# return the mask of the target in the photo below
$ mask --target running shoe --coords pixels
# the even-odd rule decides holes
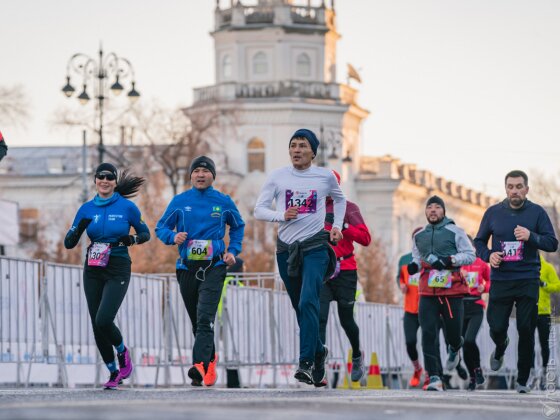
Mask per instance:
[[[119,362],[120,371],[122,379],[126,379],[129,378],[133,370],[133,366],[128,348],[125,347],[125,351],[121,353],[117,353],[118,362]]]
[[[443,391],[443,385],[441,380],[439,376],[431,376],[430,379],[430,383],[426,386],[426,391]]]
[[[104,388],[108,390],[116,390],[122,378],[120,371],[117,370],[110,373],[110,377],[108,381],[104,384]]]
[[[459,377],[463,380],[467,380],[468,378],[468,374],[467,370],[463,367],[461,363],[459,363],[456,368],[457,373]]]
[[[454,352],[449,344],[448,349],[448,358],[446,362],[446,368],[449,372],[450,371],[454,370],[458,365],[461,359],[459,352],[459,350],[455,351]]]
[[[218,360],[218,356],[219,355],[215,354],[214,359],[209,362],[208,369],[205,375],[204,376],[204,385],[207,386],[212,386],[216,383],[217,379],[217,375],[216,366]]]
[[[188,375],[191,379],[191,385],[194,386],[202,386],[202,384],[205,374],[204,366],[202,362],[194,364],[190,369],[189,368]]]
[[[547,376],[546,374],[542,374],[540,377],[539,384],[539,389],[543,391],[545,391],[547,388]]]
[[[468,391],[473,391],[475,390],[477,386],[476,383],[476,379],[473,377],[471,377],[468,385],[467,388]]]
[[[496,346],[496,348],[492,353],[490,357],[490,368],[494,371],[498,371],[502,367],[504,360],[505,350],[506,350],[509,343],[509,337],[507,337],[505,342],[503,346],[503,350],[500,352],[498,352],[498,346]]]
[[[486,381],[486,379],[483,374],[482,369],[479,367],[474,369],[474,377],[476,384],[477,387],[480,386],[484,385]]]
[[[530,393],[531,389],[531,388],[526,385],[522,385],[518,383],[516,383],[516,391],[521,394],[525,394]]]
[[[427,390],[427,386],[429,385],[430,381],[430,377],[427,371],[426,370],[424,382],[422,388],[423,390]]]
[[[326,345],[323,346],[324,352],[315,357],[315,361],[314,365],[312,369],[313,382],[315,387],[323,387],[328,384],[326,371],[325,366],[327,360],[328,354],[328,349]]]
[[[365,375],[366,371],[364,364],[364,353],[362,350],[360,356],[354,358],[353,356],[352,361],[351,380],[355,382],[360,381],[363,377]]]
[[[312,370],[313,366],[313,362],[307,361],[300,361],[299,366],[294,376],[299,382],[302,382],[310,385],[314,383],[313,380],[313,375]]]
[[[415,369],[413,374],[409,381],[409,386],[412,387],[417,387],[420,383],[421,377],[423,370],[422,368],[418,368],[420,369]],[[429,377],[427,376],[426,375],[428,382],[429,384]]]

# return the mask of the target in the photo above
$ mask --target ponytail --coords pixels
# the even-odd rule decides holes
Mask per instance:
[[[117,185],[115,191],[125,198],[131,198],[136,196],[141,186],[145,183],[145,179],[142,177],[138,177],[130,175],[128,170],[123,170],[118,178]]]

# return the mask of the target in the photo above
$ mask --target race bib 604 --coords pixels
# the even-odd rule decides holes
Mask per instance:
[[[209,260],[213,259],[213,251],[212,240],[189,240],[187,247],[187,259],[196,261]]]

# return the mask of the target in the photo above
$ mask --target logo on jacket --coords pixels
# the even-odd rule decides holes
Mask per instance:
[[[93,218],[93,221],[95,224],[98,223],[99,219],[100,219],[100,215],[99,214],[95,214]]]
[[[185,208],[185,212],[186,211],[190,212],[192,209],[192,207],[190,206],[186,206]]]
[[[221,217],[221,206],[213,206],[212,209],[211,217],[217,217],[215,218]]]

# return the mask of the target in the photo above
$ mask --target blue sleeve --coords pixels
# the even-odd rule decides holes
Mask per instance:
[[[129,216],[130,217],[129,222],[134,228],[137,235],[136,243],[139,244],[149,241],[150,237],[150,232],[148,227],[142,218],[141,213],[138,207],[134,203],[130,203],[132,204],[130,209]]]
[[[242,248],[242,242],[244,234],[245,223],[242,218],[235,204],[232,199],[228,196],[228,208],[226,218],[226,222],[230,227],[229,232],[230,240],[227,251],[235,256],[241,252]]]
[[[480,225],[479,230],[474,240],[474,243],[476,251],[476,255],[484,261],[489,262],[491,251],[488,247],[488,241],[492,233],[490,229],[489,216],[489,211],[487,210],[484,215]]]
[[[558,247],[558,240],[555,235],[554,229],[550,220],[546,212],[541,208],[537,223],[537,232],[530,232],[528,243],[536,247],[540,250],[547,252],[555,252]]]
[[[163,215],[157,223],[155,231],[157,236],[164,244],[169,245],[174,245],[174,240],[176,233],[174,230],[177,226],[178,217],[177,216],[179,210],[175,207],[175,197],[170,203],[167,208]]]

